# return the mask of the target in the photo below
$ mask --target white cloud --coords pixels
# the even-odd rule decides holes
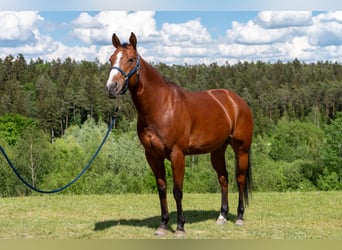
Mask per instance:
[[[39,22],[45,20],[36,12],[32,12],[26,11],[24,12],[0,12],[0,22],[1,26],[0,33],[0,45],[3,47],[9,47],[16,46],[19,42],[26,43],[35,41],[36,37],[39,33],[37,28],[34,26]]]
[[[212,45],[211,43],[213,40],[205,27],[201,23],[199,18],[182,23],[164,23],[159,33],[159,41],[152,45],[151,49],[147,51],[147,55],[150,61],[161,62],[172,64],[179,64],[181,59],[181,64],[187,63],[189,64],[200,63],[207,61],[208,57],[213,56]]]
[[[115,11],[104,11],[92,16],[87,13],[80,14],[78,18],[73,21],[74,31],[74,35],[86,43],[89,44],[103,45],[108,44],[113,33],[119,33],[125,40],[128,40],[130,33],[134,32],[141,35],[142,40],[148,40],[157,34],[156,27],[156,22],[154,18],[154,12],[142,11],[135,12]]]
[[[313,18],[313,25],[308,29],[306,33],[310,40],[311,44],[324,47],[333,45],[334,46],[338,46],[342,44],[342,12],[341,11],[337,12],[330,12],[318,15],[318,16]]]
[[[63,41],[55,40],[52,33],[42,32],[44,18],[37,12],[0,12],[0,22],[2,26],[0,30],[0,57],[4,57],[10,54],[14,55],[21,53],[27,58],[35,58],[39,57],[48,60],[70,57],[76,60],[93,60],[97,58],[102,62],[107,62],[110,55],[114,49],[111,44],[111,35],[117,32],[122,42],[127,42],[132,30],[137,35],[139,52],[146,61],[156,63],[161,62],[169,64],[198,64],[202,63],[209,64],[214,62],[221,64],[226,62],[233,63],[240,61],[252,61],[261,60],[267,62],[290,61],[296,58],[303,61],[312,62],[326,60],[341,61],[342,55],[342,12],[325,12],[315,16],[310,12],[273,12],[259,12],[255,18],[244,22],[234,21],[229,29],[217,39],[213,38],[205,25],[199,19],[192,19],[182,23],[164,23],[157,29],[155,13],[144,11],[132,12],[115,11],[111,12],[99,12],[94,15],[82,13],[70,23],[71,34],[82,42],[77,46],[68,45]]]
[[[226,44],[219,45],[220,51],[228,57],[236,58],[238,57],[242,60],[262,60],[272,62],[279,60],[286,61],[296,58],[303,61],[312,62],[320,60],[341,60],[336,54],[341,55],[342,33],[342,12],[331,12],[319,14],[318,16],[312,16],[311,12],[302,12],[298,11],[290,12],[285,12],[270,11],[266,12],[260,12],[254,20],[250,20],[246,23],[233,22],[232,29],[227,30],[226,35]]]
[[[282,41],[288,37],[288,30],[284,29],[266,29],[260,26],[253,21],[250,21],[245,24],[241,24],[234,21],[232,25],[232,29],[227,31],[227,36],[228,40],[232,43],[247,44],[253,45],[254,44],[270,44],[276,42]]]
[[[323,23],[326,22],[335,22],[342,23],[342,11],[335,11],[333,12],[329,12],[320,14],[316,17],[314,19],[318,20],[318,21]]]
[[[184,23],[164,23],[160,31],[156,31],[154,22],[153,29],[147,29],[154,32],[149,33],[150,35],[140,32],[135,32],[138,40],[138,51],[148,62],[161,62],[170,64],[199,63],[206,61],[208,61],[208,56],[213,53],[212,49],[209,44],[212,42],[212,38],[207,30],[201,23],[199,19],[191,20]],[[113,48],[107,46],[100,49],[98,56],[99,60],[103,62],[108,60],[109,55],[113,52]],[[129,33],[125,34],[121,29],[118,33],[119,38],[123,41],[128,41]],[[107,34],[106,41],[110,41],[111,34]]]
[[[67,46],[60,41],[56,41],[50,36],[41,34],[38,27],[40,23],[44,21],[44,18],[39,15],[38,12],[31,12],[26,11],[22,12],[0,12],[0,21],[1,25],[0,34],[0,57],[5,57],[11,55],[23,54],[27,59],[32,58],[41,58],[50,61],[54,59],[70,57],[76,60],[85,60],[87,59],[94,60],[96,53],[96,46],[83,47],[77,46],[71,47]]]
[[[259,25],[264,28],[277,28],[301,26],[308,26],[312,25],[312,13],[309,11],[263,11],[258,13],[257,17],[255,22]]]
[[[210,35],[206,28],[202,25],[199,19],[191,20],[187,22],[178,24],[172,23],[164,23],[160,32],[161,37],[163,43],[170,45],[177,45],[179,44],[191,46],[202,45],[207,43],[211,41]]]

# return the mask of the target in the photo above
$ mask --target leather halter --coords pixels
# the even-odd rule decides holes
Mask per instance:
[[[124,79],[124,87],[121,89],[120,94],[121,95],[125,94],[129,86],[129,80],[136,72],[137,74],[137,81],[138,81],[140,65],[140,56],[138,55],[137,54],[136,65],[129,73],[127,73],[121,69],[122,68],[116,66],[112,66],[111,69],[115,69],[117,70],[123,75]]]

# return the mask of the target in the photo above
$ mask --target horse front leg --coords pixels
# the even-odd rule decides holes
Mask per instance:
[[[166,178],[165,171],[164,158],[158,157],[156,157],[146,152],[145,151],[146,158],[155,176],[157,185],[160,203],[161,213],[161,221],[159,226],[155,232],[156,237],[157,236],[165,236],[168,232],[167,226],[169,219],[169,214],[168,210],[167,197]]]
[[[173,191],[174,198],[176,202],[177,210],[177,226],[175,234],[176,237],[184,237],[185,235],[184,225],[185,223],[185,218],[183,212],[182,204],[183,192],[183,185],[185,169],[185,157],[182,151],[175,149],[171,153],[170,157],[172,168],[173,176],[173,180],[174,184]]]

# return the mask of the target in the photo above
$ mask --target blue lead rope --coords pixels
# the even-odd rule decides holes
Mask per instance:
[[[2,154],[13,171],[20,180],[29,188],[37,192],[42,193],[48,194],[57,193],[62,191],[66,189],[76,182],[89,168],[97,156],[108,137],[111,131],[115,124],[115,118],[114,116],[109,127],[101,143],[98,148],[89,161],[78,175],[72,180],[67,184],[62,187],[59,188],[54,190],[42,190],[33,186],[24,179],[20,174],[7,155],[5,151],[2,146],[0,146],[0,150]]]

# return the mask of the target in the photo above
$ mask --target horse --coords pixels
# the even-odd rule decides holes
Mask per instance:
[[[199,154],[210,153],[212,166],[216,172],[221,189],[221,206],[219,215],[217,219],[217,224],[224,224],[227,220],[227,215],[229,210],[228,201],[228,173],[226,169],[225,152],[228,145],[232,147],[235,155],[236,167],[236,179],[238,187],[238,201],[236,225],[243,225],[245,208],[248,204],[248,194],[251,190],[252,185],[251,172],[251,162],[250,158],[253,129],[253,116],[248,104],[238,95],[230,90],[222,89],[212,89],[194,92],[189,91],[166,79],[151,65],[140,56],[137,50],[137,39],[133,31],[129,38],[129,43],[122,43],[116,34],[112,34],[112,43],[115,49],[109,60],[111,67],[106,86],[109,98],[117,98],[129,90],[133,102],[137,112],[137,131],[139,139],[144,148],[146,159],[155,176],[159,197],[161,213],[161,221],[155,232],[155,236],[165,236],[168,232],[168,226],[169,216],[167,200],[166,178],[164,162],[167,158],[171,163],[173,183],[173,195],[176,202],[177,214],[177,226],[174,234],[177,238],[185,236],[185,219],[182,206],[183,184],[185,169],[185,156]]]

